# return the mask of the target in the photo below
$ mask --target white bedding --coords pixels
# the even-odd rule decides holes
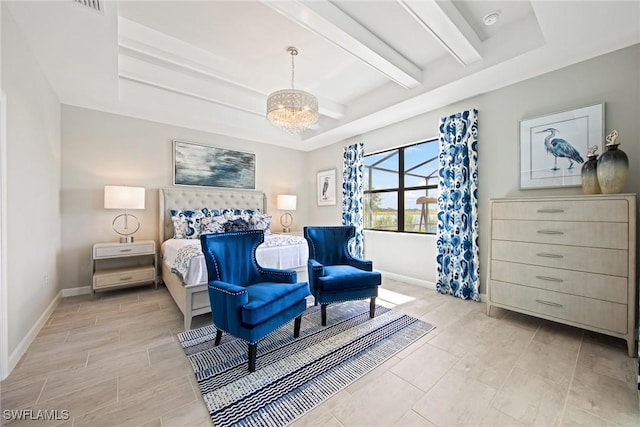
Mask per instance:
[[[300,236],[271,234],[265,236],[265,242],[256,249],[256,259],[259,265],[267,268],[288,269],[293,269],[306,266],[308,258],[308,246],[306,240]],[[184,258],[181,262],[184,266],[178,269],[178,275],[182,276],[184,284],[189,285],[207,283],[207,271],[204,256],[201,251],[200,241],[196,239],[168,239],[162,244],[161,249],[164,262],[173,267],[180,252]],[[186,269],[186,275],[181,271]],[[190,249],[181,249],[186,247]]]

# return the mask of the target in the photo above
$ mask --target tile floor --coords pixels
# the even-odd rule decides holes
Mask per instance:
[[[627,357],[624,341],[498,309],[492,309],[492,317],[485,316],[485,304],[459,300],[422,288],[391,280],[384,280],[380,302],[434,324],[436,329],[295,422],[293,426],[529,426],[640,426],[634,359]],[[182,317],[165,288],[146,287],[63,299],[12,374],[0,384],[2,424],[48,426],[206,426],[211,424],[188,362],[176,340],[176,334],[181,331]],[[4,409],[39,409],[67,411],[70,418],[65,421],[7,421]],[[209,316],[200,316],[194,325],[200,326],[209,322]]]

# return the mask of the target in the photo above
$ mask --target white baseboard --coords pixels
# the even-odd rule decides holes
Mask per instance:
[[[419,286],[435,290],[436,288],[436,283],[428,281],[398,274],[394,273],[377,270],[385,277],[392,279]],[[480,293],[480,302],[486,302],[487,298],[486,294]]]
[[[91,287],[89,286],[83,286],[85,287],[81,287],[62,289],[62,296],[63,298],[68,297],[81,295],[90,294],[91,292]]]
[[[49,305],[36,322],[9,357],[9,363],[7,375],[12,371],[26,352],[31,344],[56,308],[61,300],[62,296],[62,291],[60,291],[54,298]]]
[[[380,270],[375,270],[381,273],[384,277],[395,280],[401,281],[406,283],[415,285],[435,290],[436,288],[435,283],[428,281],[407,276],[404,276],[396,273],[388,272]]]

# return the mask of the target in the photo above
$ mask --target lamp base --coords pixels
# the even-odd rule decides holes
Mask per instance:
[[[128,236],[121,236],[120,239],[120,243],[133,243],[134,241],[134,237],[130,235]]]
[[[290,227],[283,227],[283,233],[289,233],[291,231]]]

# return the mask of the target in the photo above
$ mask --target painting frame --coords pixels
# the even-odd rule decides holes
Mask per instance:
[[[527,189],[572,187],[581,185],[581,166],[587,159],[587,150],[596,144],[601,155],[604,137],[604,103],[602,103],[565,111],[527,119],[520,121],[520,189]]]
[[[318,206],[325,206],[336,205],[337,201],[336,194],[336,168],[317,172],[317,202]]]
[[[196,142],[173,139],[173,186],[227,188],[246,190],[256,190],[256,155],[252,153],[218,147]]]

